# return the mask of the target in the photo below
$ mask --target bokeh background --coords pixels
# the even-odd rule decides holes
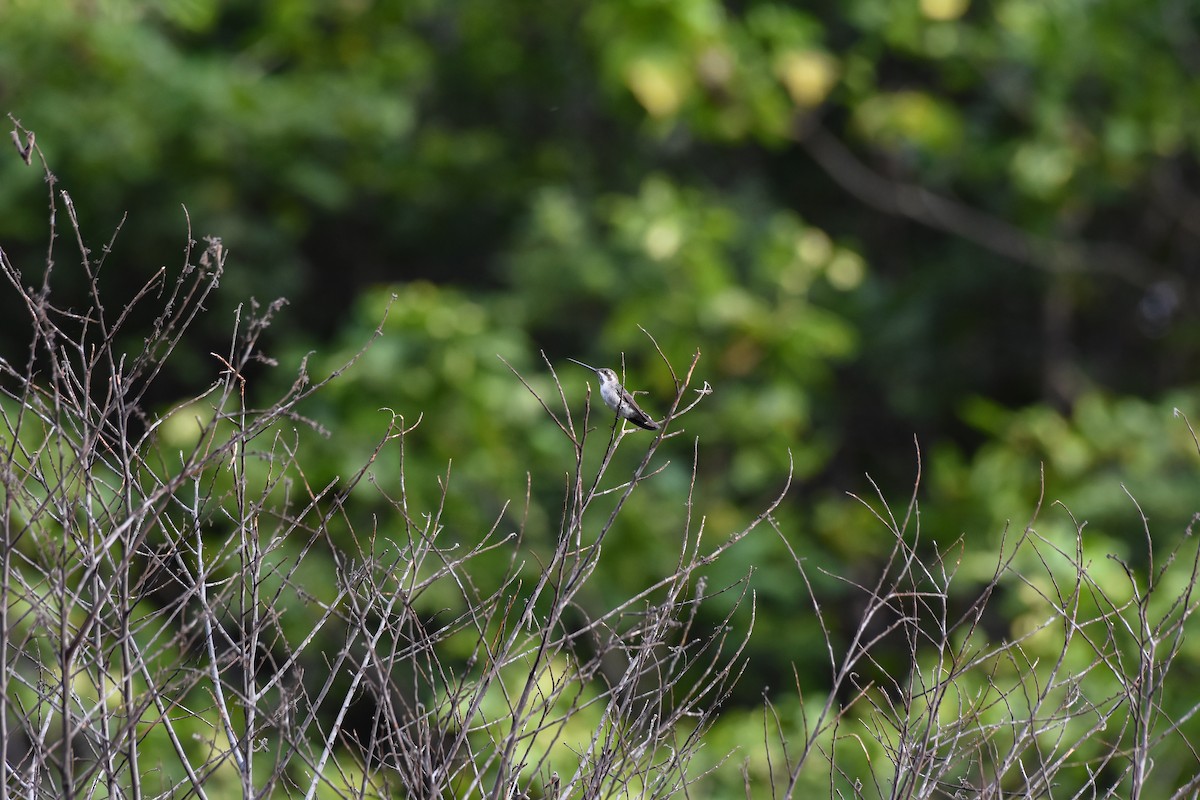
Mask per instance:
[[[451,460],[446,524],[467,542],[501,522],[526,525],[530,543],[553,542],[570,453],[562,436],[497,355],[542,391],[555,392],[543,351],[580,411],[588,376],[564,358],[624,368],[650,413],[662,414],[674,387],[643,326],[678,368],[700,350],[699,378],[714,389],[664,449],[672,464],[636,496],[609,541],[600,609],[674,568],[695,439],[699,439],[696,500],[714,537],[742,528],[784,486],[791,463],[796,483],[774,518],[810,567],[838,632],[857,626],[850,586],[819,571],[868,582],[893,542],[853,493],[906,506],[920,467],[921,537],[930,542],[964,541],[962,591],[990,576],[1006,526],[1024,527],[1044,493],[1087,521],[1086,541],[1100,570],[1110,552],[1142,564],[1146,539],[1135,497],[1165,547],[1182,537],[1196,507],[1196,447],[1178,410],[1195,412],[1200,209],[1200,6],[1187,0],[840,0],[833,2],[681,0],[263,0],[0,0],[0,109],[34,132],[50,168],[73,199],[89,249],[108,252],[101,281],[109,298],[129,298],[162,267],[179,270],[187,237],[220,236],[230,254],[220,293],[152,401],[164,408],[213,381],[240,303],[288,298],[266,339],[280,366],[253,377],[250,391],[277,392],[306,354],[328,371],[361,346],[389,309],[383,335],[356,367],[303,410],[331,432],[305,442],[313,476],[348,475],[364,463],[392,410],[422,424],[407,440],[408,491],[434,504]],[[803,585],[774,534],[748,538],[719,567],[730,582],[752,567],[758,614],[742,686],[711,735],[714,752],[760,739],[763,692],[796,703],[793,673],[819,693],[828,668]],[[27,276],[41,276],[47,250],[49,200],[43,174],[12,154],[0,159],[0,246]],[[0,355],[18,359],[28,340],[19,308],[1,301]],[[61,299],[88,291],[63,236],[52,284]],[[998,639],[1013,633],[1027,607],[1015,592],[985,622]],[[1045,503],[1039,525],[1074,540],[1070,517]],[[386,521],[387,508],[366,491],[354,512]],[[524,524],[527,475],[534,489]],[[1199,652],[1182,672],[1200,672]]]

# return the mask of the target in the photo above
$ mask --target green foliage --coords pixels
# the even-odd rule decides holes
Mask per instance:
[[[995,541],[1005,526],[1020,526],[1035,515],[1035,504],[1055,502],[1082,515],[1089,551],[1100,557],[1111,552],[1124,557],[1144,550],[1147,513],[1154,525],[1183,530],[1194,511],[1187,492],[1196,448],[1187,419],[1197,414],[1194,392],[1180,392],[1155,403],[1094,392],[1081,398],[1069,416],[1038,406],[1013,413],[981,398],[969,404],[964,415],[989,436],[989,442],[968,463],[948,448],[934,455],[930,499],[947,519],[946,528],[989,534]],[[1058,534],[1073,538],[1075,523],[1056,513],[1056,522],[1048,523]]]
[[[562,487],[529,477],[564,474],[573,456],[534,393],[582,415],[590,384],[595,438],[611,429],[591,378],[565,358],[618,368],[654,417],[665,415],[678,370],[700,352],[696,377],[714,390],[687,418],[615,530],[593,610],[635,593],[673,565],[684,520],[724,533],[742,528],[793,470],[800,486],[773,518],[783,538],[745,541],[707,575],[726,586],[753,568],[759,611],[750,648],[762,684],[783,692],[795,663],[806,685],[825,681],[820,629],[795,611],[809,596],[784,557],[784,541],[808,558],[814,590],[826,603],[846,604],[854,591],[819,570],[867,581],[893,546],[868,508],[843,493],[874,497],[868,473],[888,498],[906,496],[914,476],[913,433],[923,449],[924,542],[965,543],[961,585],[987,582],[994,551],[1036,516],[1039,535],[1068,553],[1083,521],[1082,549],[1106,587],[1152,574],[1146,542],[1181,535],[1193,512],[1194,443],[1175,407],[1196,418],[1194,372],[1200,332],[1185,312],[1195,295],[1197,134],[1196,13],[1184,3],[1114,0],[1086,3],[855,0],[840,5],[692,0],[361,2],[177,0],[165,3],[13,0],[0,8],[0,101],[37,136],[50,168],[69,188],[94,254],[126,215],[106,284],[129,297],[178,252],[187,207],[192,235],[219,233],[235,256],[205,341],[178,356],[155,404],[169,409],[210,381],[235,304],[249,295],[293,301],[270,335],[283,368],[249,374],[251,396],[278,394],[307,353],[315,376],[332,373],[382,324],[380,337],[349,372],[299,409],[332,434],[282,428],[280,435],[312,455],[305,471],[313,488],[350,476],[372,457],[371,480],[355,487],[354,523],[370,519],[394,542],[408,534],[389,506],[404,460],[412,518],[437,514],[445,485],[453,498],[438,518],[459,543],[518,528],[539,548],[557,541]],[[44,175],[11,156],[0,159],[0,243],[31,285],[47,249]],[[1043,602],[1030,587],[1005,594],[987,629],[998,637],[1028,630]],[[203,404],[169,418],[162,438],[183,450],[213,414]],[[633,434],[615,458],[612,483],[631,473],[651,435]],[[0,349],[11,364],[26,344],[10,322],[0,322]],[[389,422],[413,428],[400,448],[372,449]],[[53,286],[83,307],[87,286],[58,269]],[[711,735],[746,741],[741,707]],[[1015,567],[1031,575],[1044,565],[1024,550]],[[848,635],[858,620],[831,620],[834,638]],[[756,703],[758,688],[742,688],[738,703]],[[455,600],[432,592],[424,611]],[[225,490],[237,476],[212,476]]]

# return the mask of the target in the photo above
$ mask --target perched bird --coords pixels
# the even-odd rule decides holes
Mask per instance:
[[[660,425],[638,406],[632,394],[623,387],[614,371],[607,368],[596,368],[577,360],[568,358],[572,362],[593,371],[598,376],[600,383],[600,395],[606,405],[621,417],[646,430],[657,430]]]

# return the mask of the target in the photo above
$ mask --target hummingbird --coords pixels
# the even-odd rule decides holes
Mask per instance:
[[[660,425],[638,406],[632,394],[622,386],[615,372],[607,368],[596,368],[572,358],[567,360],[593,371],[598,376],[600,383],[600,395],[606,405],[621,417],[646,430],[657,430]]]

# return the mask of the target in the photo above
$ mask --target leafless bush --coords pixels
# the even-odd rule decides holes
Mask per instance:
[[[0,251],[2,274],[26,310],[32,336],[23,363],[2,362],[1,436],[4,449],[0,629],[3,765],[0,797],[335,796],[479,797],[673,795],[700,777],[689,765],[716,710],[739,675],[748,628],[695,624],[709,590],[699,572],[750,530],[703,549],[701,523],[688,517],[675,571],[614,607],[592,614],[577,597],[594,575],[608,534],[632,493],[655,474],[651,461],[671,427],[639,439],[647,452],[632,475],[613,483],[609,468],[627,433],[606,416],[596,425],[608,438],[590,437],[587,416],[577,424],[559,387],[560,413],[551,413],[574,457],[556,548],[541,555],[499,522],[468,547],[449,541],[439,519],[449,491],[438,508],[411,508],[402,473],[377,482],[370,467],[386,448],[403,449],[415,426],[395,417],[359,473],[324,485],[310,484],[300,454],[300,403],[342,372],[314,380],[302,364],[290,389],[263,407],[253,407],[246,382],[263,355],[259,341],[279,305],[244,309],[227,352],[212,355],[213,383],[198,396],[156,415],[144,400],[219,281],[227,257],[219,239],[187,247],[179,276],[172,282],[162,270],[115,314],[108,309],[100,277],[109,248],[97,259],[86,249],[69,196],[48,171],[51,223],[65,209],[91,299],[82,311],[56,306],[49,277],[58,256],[54,233],[39,289]],[[350,491],[370,479],[395,512],[387,531],[357,529],[346,504]],[[133,352],[121,352],[133,312],[145,303],[160,310],[151,330]],[[695,359],[678,384],[669,420],[685,413]],[[506,557],[508,569],[490,580],[474,567],[483,555]],[[584,451],[603,446],[599,472],[585,474]],[[573,753],[566,770],[555,772],[554,753]],[[746,597],[746,582],[711,590]],[[533,583],[527,565],[540,559]]]
[[[1039,533],[1042,502],[1027,526],[1014,537],[1006,536],[988,579],[959,578],[969,544],[963,538],[946,547],[923,542],[915,490],[904,516],[894,516],[881,492],[869,507],[894,540],[890,556],[874,583],[852,585],[863,609],[848,646],[838,649],[827,621],[831,611],[810,589],[811,604],[825,632],[833,689],[817,706],[800,706],[797,738],[769,703],[766,747],[780,754],[769,770],[773,796],[805,797],[815,782],[835,796],[909,798],[1103,797],[1195,797],[1200,785],[1196,743],[1184,730],[1200,708],[1185,673],[1177,678],[1173,700],[1183,699],[1181,712],[1168,709],[1168,678],[1182,651],[1186,629],[1196,610],[1200,552],[1190,526],[1161,559],[1143,514],[1144,564],[1137,569],[1111,553],[1096,564],[1082,524],[1063,507],[1069,526],[1048,524],[1054,533]],[[1020,594],[1026,609],[1012,637],[984,630],[987,616],[1007,621],[1009,614],[995,610],[998,595]],[[904,670],[889,669],[877,660],[886,643],[898,641],[906,655]],[[796,567],[809,583],[804,560],[793,552]]]
[[[809,566],[768,508],[745,529],[707,545],[688,490],[675,569],[633,596],[598,611],[582,598],[629,498],[661,469],[654,457],[709,387],[692,388],[697,359],[675,377],[676,394],[661,431],[631,433],[644,455],[630,474],[615,476],[614,458],[629,432],[601,407],[577,421],[559,383],[555,397],[538,396],[570,459],[558,534],[550,551],[497,522],[464,545],[448,537],[441,512],[457,499],[444,482],[438,505],[419,508],[406,489],[403,452],[417,425],[394,416],[357,474],[315,483],[304,469],[300,404],[355,362],[316,379],[302,363],[289,389],[258,407],[247,385],[267,358],[260,342],[279,305],[243,309],[227,350],[211,355],[212,384],[197,396],[157,413],[146,399],[219,281],[227,257],[219,240],[188,244],[177,279],[160,272],[114,314],[107,309],[100,277],[109,249],[96,259],[86,248],[70,201],[47,168],[52,230],[49,250],[36,288],[0,249],[0,271],[27,316],[31,340],[20,360],[0,360],[1,487],[0,630],[3,763],[0,798],[19,797],[583,797],[687,795],[723,758],[702,752],[702,740],[744,668],[749,626],[733,618],[748,596],[748,581],[710,588],[704,570],[763,522],[775,528],[789,550],[825,640],[830,679],[817,688],[797,679],[796,703],[767,698],[762,748],[745,748],[745,795],[780,797],[1190,797],[1200,789],[1200,767],[1171,753],[1196,754],[1186,730],[1200,703],[1167,713],[1168,680],[1181,658],[1200,561],[1191,531],[1161,558],[1144,517],[1141,563],[1094,559],[1082,524],[1069,517],[1071,536],[1040,532],[1040,515],[1004,543],[989,574],[963,573],[969,541],[940,546],[922,534],[915,492],[903,516],[894,515],[881,492],[868,504],[892,540],[891,554],[871,582],[839,577],[859,602],[835,609],[816,591]],[[54,230],[64,210],[91,300],[80,310],[56,304],[50,278],[59,254]],[[379,492],[391,516],[365,528],[348,503],[356,487]],[[1025,607],[1022,626],[997,632],[997,599],[1017,593]],[[702,622],[701,606],[719,592],[736,598],[720,623]],[[131,320],[144,305],[157,313],[148,333],[132,338]],[[374,475],[378,456],[391,448],[400,453],[398,474]],[[20,158],[42,157],[29,135],[17,138]],[[851,636],[842,642],[830,619],[851,614]],[[767,766],[757,774],[748,763],[762,753]]]

